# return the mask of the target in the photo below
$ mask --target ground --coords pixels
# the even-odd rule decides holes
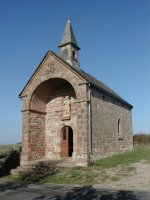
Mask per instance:
[[[129,173],[122,177],[118,180],[117,181],[117,176],[115,176],[114,176],[114,180],[107,181],[104,183],[102,183],[96,184],[97,187],[102,188],[118,189],[121,190],[133,190],[146,191],[150,191],[150,164],[146,164],[143,162],[139,162],[141,163],[135,163],[131,165],[130,165],[129,169],[131,169],[131,171]],[[110,175],[116,174],[116,173],[117,169],[119,173],[119,168],[116,169],[116,170],[112,171],[111,169],[110,173],[109,171]],[[115,177],[116,177],[116,181],[115,178]]]
[[[98,183],[94,185],[88,185],[84,186],[78,185],[73,185],[55,184],[49,183],[45,184],[37,183],[31,184],[23,182],[20,182],[2,178],[0,180],[0,200],[12,200],[16,199],[27,200],[40,200],[40,199],[44,200],[51,199],[55,200],[80,199],[80,200],[85,199],[89,200],[93,199],[110,200],[150,200],[150,164],[146,164],[143,160],[142,162],[132,164],[128,166],[129,172],[127,175],[117,179],[116,173],[120,171],[119,166],[114,170],[110,169],[107,173],[112,177],[116,177],[108,180],[102,183]]]

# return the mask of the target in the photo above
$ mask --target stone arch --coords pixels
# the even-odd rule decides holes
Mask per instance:
[[[29,87],[28,86],[28,91],[29,91],[27,95],[27,99],[26,97],[24,106],[25,110],[26,110],[30,109],[31,105],[30,107],[31,104],[30,104],[32,100],[33,96],[35,93],[35,92],[40,86],[48,81],[55,79],[61,79],[66,81],[73,87],[76,94],[76,99],[80,99],[81,92],[80,92],[78,84],[79,80],[81,80],[81,79],[70,71],[65,71],[65,73],[60,71],[58,75],[58,73],[48,74],[46,74],[43,78],[43,76],[36,78],[32,80]]]
[[[72,122],[72,120],[68,120],[70,121],[62,122],[59,127],[60,132],[60,136],[61,138],[61,133],[62,129],[66,126],[71,127],[71,128],[73,132],[73,149],[72,160],[76,161],[77,146],[77,130],[76,123]],[[61,154],[61,151],[60,152]]]
[[[53,78],[48,80],[41,83],[34,91],[31,98],[30,103],[29,127],[28,143],[29,147],[29,161],[31,160],[50,159],[60,158],[60,131],[59,127],[62,123],[64,119],[62,119],[62,111],[63,101],[62,103],[63,96],[68,95],[71,97],[72,104],[71,105],[72,112],[74,116],[71,116],[68,120],[72,123],[76,123],[76,93],[73,87],[69,82],[64,79],[58,78]]]
[[[34,90],[30,99],[29,109],[32,110],[43,112],[46,112],[46,106],[50,99],[49,98],[50,94],[54,92],[57,89],[62,86],[66,86],[71,88],[74,94],[75,99],[76,97],[76,93],[74,88],[67,80],[60,78],[52,78],[43,82],[37,86],[35,90]]]

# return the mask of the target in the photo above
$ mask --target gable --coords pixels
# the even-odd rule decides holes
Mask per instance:
[[[35,78],[35,77],[39,76],[43,77],[43,81],[48,79],[48,77],[50,78],[54,76],[49,76],[49,74],[57,73],[55,72],[54,72],[56,68],[58,68],[57,71],[59,76],[62,69],[61,68],[62,64],[66,69],[65,73],[68,73],[68,69],[70,71],[81,80],[85,82],[86,83],[90,83],[90,85],[96,88],[100,91],[102,91],[113,97],[126,105],[131,109],[134,107],[122,98],[115,92],[110,88],[102,82],[98,80],[80,68],[76,67],[75,67],[72,65],[71,65],[66,61],[53,52],[52,51],[48,51],[35,71],[23,89],[19,95],[19,97],[23,97],[25,93],[25,92]],[[56,61],[57,63],[57,64],[55,63]]]
[[[34,87],[32,85],[37,85],[44,81],[49,79],[52,78],[61,77],[59,78],[64,78],[65,75],[66,81],[68,76],[69,78],[69,74],[73,73],[71,82],[73,83],[76,81],[78,84],[80,80],[82,83],[83,81],[86,82],[86,80],[79,74],[73,69],[64,62],[62,62],[62,59],[61,59],[52,52],[50,51],[48,51],[42,60],[37,68],[28,81],[19,95],[20,98],[26,96],[26,91],[29,90],[30,92],[30,87]],[[76,78],[77,76],[77,80]],[[36,84],[35,83],[36,81]]]

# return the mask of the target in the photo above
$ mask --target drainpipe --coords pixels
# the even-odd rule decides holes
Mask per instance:
[[[89,117],[88,118],[89,122],[88,120],[89,127],[88,134],[89,146],[88,144],[89,148],[89,160],[90,160],[92,152],[92,134],[91,119],[91,91],[90,86],[91,86],[89,82],[88,84],[88,115]]]

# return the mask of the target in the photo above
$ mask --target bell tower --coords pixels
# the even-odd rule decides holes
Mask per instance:
[[[73,30],[70,19],[69,17],[65,28],[65,29],[61,42],[59,46],[60,50],[60,57],[67,61],[70,64],[76,67],[80,67],[78,59],[78,50],[80,50],[80,49],[77,43]]]

